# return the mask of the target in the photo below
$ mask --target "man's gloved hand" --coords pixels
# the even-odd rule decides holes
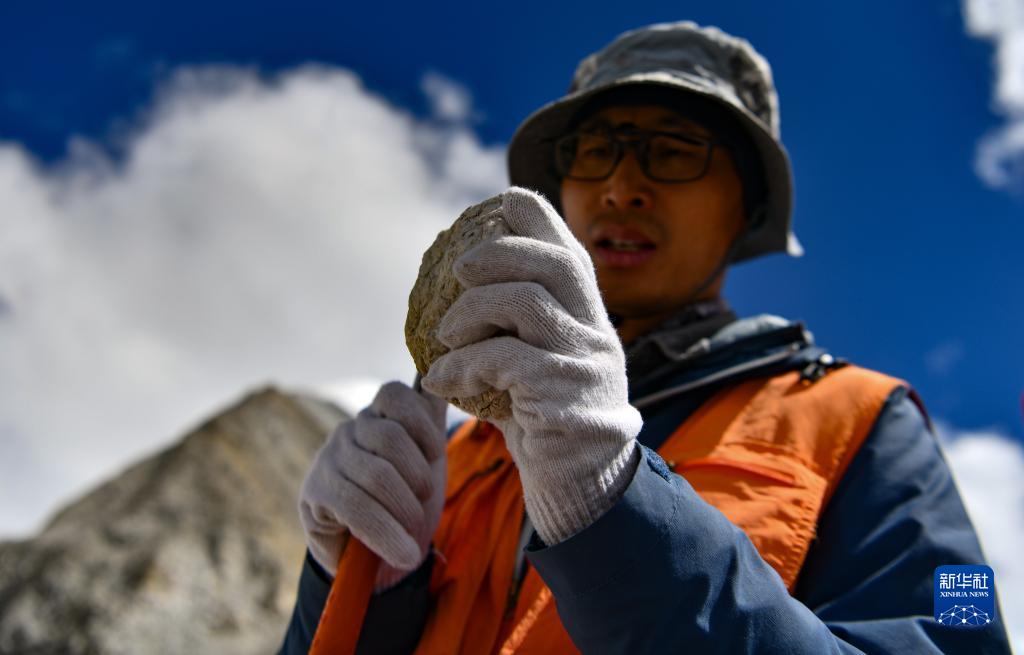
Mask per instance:
[[[418,393],[400,382],[389,382],[381,387],[372,403],[353,419],[339,424],[315,457],[302,486],[299,505],[300,518],[310,552],[319,564],[333,576],[350,532],[383,559],[376,581],[377,591],[393,586],[424,561],[443,509],[446,479],[446,456],[445,401],[427,392]]]
[[[590,256],[546,200],[530,191],[514,187],[502,194],[502,213],[515,235],[476,245],[455,261],[454,274],[466,289],[438,325],[439,339],[452,350],[435,361],[422,381],[423,387],[445,398],[474,396],[490,388],[510,391],[513,417],[496,422],[520,471],[527,510],[542,540],[552,546],[591,524],[617,501],[632,478],[640,457],[635,438],[643,424],[638,411],[629,404],[623,349],[602,302]]]

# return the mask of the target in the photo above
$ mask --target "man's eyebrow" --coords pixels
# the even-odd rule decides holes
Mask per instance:
[[[601,117],[592,117],[580,123],[579,130],[586,130],[596,128],[611,128],[612,126],[611,122],[605,118]]]
[[[693,121],[679,116],[671,115],[666,115],[658,121],[658,126],[669,127],[677,127],[692,130],[697,134],[703,136],[709,136],[706,130]]]

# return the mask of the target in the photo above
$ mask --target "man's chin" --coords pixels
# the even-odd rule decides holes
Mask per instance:
[[[631,320],[646,319],[662,315],[673,310],[670,305],[649,300],[633,299],[626,301],[617,301],[611,298],[606,298],[605,301],[608,312],[621,318]]]

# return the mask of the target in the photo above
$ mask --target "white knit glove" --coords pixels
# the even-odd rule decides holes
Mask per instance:
[[[484,242],[464,253],[454,264],[454,274],[466,289],[439,323],[438,338],[451,350],[433,363],[421,385],[441,397],[470,397],[490,389],[508,390],[512,401],[512,418],[494,422],[505,436],[507,446],[518,467],[528,513],[543,542],[553,546],[591,524],[616,502],[632,479],[639,456],[635,438],[643,424],[639,413],[628,402],[624,352],[603,305],[591,259],[544,197],[515,186],[501,195],[503,216],[515,235]]]
[[[339,424],[316,455],[301,488],[299,512],[308,547],[315,560],[333,576],[350,532],[383,559],[376,581],[377,591],[393,586],[424,561],[443,509],[446,478],[446,455],[445,402],[429,393],[418,393],[400,382],[389,382],[381,387],[372,403],[354,418]]]

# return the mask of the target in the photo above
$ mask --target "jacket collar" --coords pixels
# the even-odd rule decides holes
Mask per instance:
[[[659,356],[642,371],[628,369],[632,404],[639,408],[697,388],[774,371],[802,368],[819,359],[825,352],[814,345],[813,336],[801,323],[789,321],[775,315],[763,314],[729,322],[705,336],[692,340],[687,344],[682,338],[674,342],[665,339],[657,340]]]
[[[625,345],[625,352],[627,363],[627,372],[630,380],[641,381],[668,361],[677,361],[680,355],[696,343],[715,334],[724,327],[734,322],[737,318],[724,299],[717,298],[690,304],[666,320],[656,328]]]

